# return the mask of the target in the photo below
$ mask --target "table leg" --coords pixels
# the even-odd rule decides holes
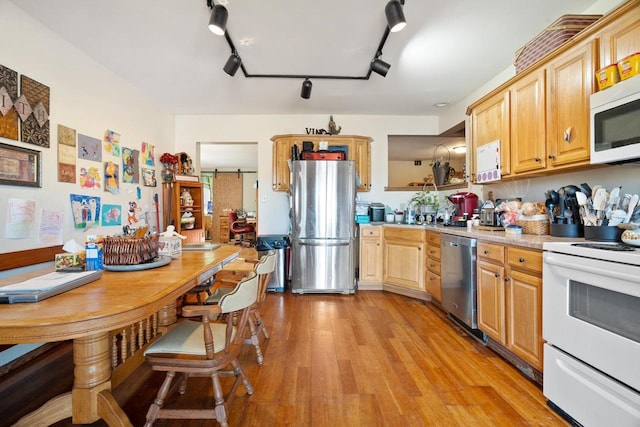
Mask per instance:
[[[71,393],[66,393],[51,399],[38,409],[22,417],[14,426],[17,427],[21,427],[48,426],[62,420],[72,417],[72,404]]]

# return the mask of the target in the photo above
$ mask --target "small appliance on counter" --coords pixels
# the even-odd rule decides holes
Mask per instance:
[[[381,203],[376,202],[369,205],[369,214],[371,222],[385,222],[385,205]]]
[[[495,206],[492,200],[487,200],[482,204],[480,211],[480,225],[485,226],[494,227],[501,227],[500,218],[500,213],[495,211]]]
[[[460,220],[463,216],[467,212],[469,219],[477,207],[478,201],[478,197],[475,193],[467,192],[460,192],[448,196],[448,200],[455,206],[456,210],[456,217],[454,217],[454,220]]]

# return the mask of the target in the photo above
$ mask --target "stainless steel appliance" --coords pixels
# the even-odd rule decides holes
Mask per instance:
[[[355,166],[354,161],[326,160],[300,160],[292,162],[291,173],[292,222],[291,243],[291,291],[295,293],[315,292],[354,293],[356,285],[355,276],[355,197],[356,193]]]
[[[544,373],[543,392],[550,406],[571,422],[576,421],[584,426],[640,426],[640,248],[612,243],[586,243],[551,242],[543,244],[543,337],[546,341],[544,348]]]
[[[441,271],[442,305],[445,310],[472,329],[477,329],[477,274],[476,270],[477,252],[477,239],[451,235],[442,233],[441,238]]]
[[[590,119],[591,133],[591,153],[590,157],[591,163],[613,163],[640,162],[640,78],[635,77],[620,82],[611,87],[591,95],[590,101],[591,115]],[[566,138],[568,142],[573,135],[567,134]]]

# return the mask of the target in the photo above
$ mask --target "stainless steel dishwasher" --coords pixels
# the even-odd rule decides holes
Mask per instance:
[[[445,234],[441,234],[441,270],[442,304],[445,310],[472,329],[477,329],[477,272],[476,268],[477,252],[477,239]]]

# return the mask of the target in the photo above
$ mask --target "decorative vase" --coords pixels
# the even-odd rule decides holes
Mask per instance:
[[[164,166],[162,172],[162,178],[163,182],[173,182],[174,176],[174,174],[173,169],[171,165],[167,163],[164,163],[163,166]]]

